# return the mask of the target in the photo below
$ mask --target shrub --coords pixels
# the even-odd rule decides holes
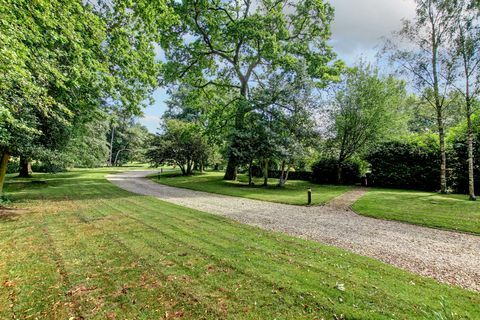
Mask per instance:
[[[333,184],[337,183],[338,163],[336,159],[330,158],[324,158],[326,159],[321,159],[312,165],[312,174],[311,178],[312,182],[318,183]],[[360,164],[355,161],[351,160],[342,164],[342,184],[355,184],[360,182]]]
[[[7,171],[8,174],[17,173],[19,172],[19,162],[18,157],[17,159],[11,160],[8,162]]]
[[[312,172],[304,171],[290,171],[288,176],[288,180],[302,180],[307,181],[311,180],[312,174]],[[269,174],[269,178],[279,179],[281,174],[281,170],[270,170],[268,176]]]
[[[49,173],[55,173],[68,171],[65,165],[61,163],[49,162],[33,162],[32,165],[32,171],[34,172]]]
[[[408,141],[392,141],[379,144],[366,156],[366,160],[370,163],[371,172],[367,175],[369,186],[388,187],[394,187],[412,189],[426,190],[430,191],[438,189],[440,184],[440,175],[439,173],[440,163],[438,147],[434,142]]]

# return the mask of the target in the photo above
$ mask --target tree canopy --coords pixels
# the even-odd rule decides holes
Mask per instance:
[[[333,8],[328,3],[321,1],[273,1],[267,0],[255,1],[219,1],[196,0],[190,1],[171,2],[171,8],[181,19],[166,39],[164,46],[166,63],[163,69],[164,83],[182,82],[199,89],[211,86],[227,88],[235,93],[235,103],[230,103],[229,107],[234,108],[234,130],[243,130],[245,115],[254,110],[250,92],[252,86],[257,86],[263,81],[262,76],[265,72],[290,71],[294,72],[299,63],[305,64],[309,76],[316,81],[316,86],[323,87],[330,82],[338,79],[343,64],[335,59],[335,54],[327,42],[330,37],[330,24],[333,18]],[[231,152],[225,179],[236,179],[237,161]],[[235,141],[232,135],[230,143]]]
[[[0,5],[0,45],[2,52],[0,59],[0,118],[0,144],[2,159],[0,170],[0,186],[2,186],[9,155],[40,158],[45,152],[58,153],[65,149],[70,138],[74,137],[75,127],[88,124],[91,118],[99,109],[116,108],[131,114],[138,114],[157,84],[158,68],[153,45],[154,34],[145,32],[145,25],[126,5],[128,1],[99,1],[92,5],[79,0],[65,2],[40,0],[28,1],[1,0]]]

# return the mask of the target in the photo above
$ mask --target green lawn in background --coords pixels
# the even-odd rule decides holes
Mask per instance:
[[[356,202],[353,206],[354,211],[362,215],[378,218],[401,221],[424,226],[472,233],[480,235],[480,201],[473,202],[468,200],[468,196],[464,195],[452,194],[445,195],[436,193],[390,189],[372,189],[365,195]]]
[[[447,319],[453,314],[458,318],[476,319],[480,318],[480,294],[443,284],[340,249],[240,224],[231,220],[164,202],[152,197],[136,195],[120,189],[103,178],[110,169],[75,171],[53,175],[35,175],[36,182],[9,178],[6,187],[8,196],[17,210],[2,210],[0,221],[0,319],[25,318],[58,319],[80,318],[155,319],[387,319]]]
[[[255,186],[248,186],[248,179],[246,175],[239,175],[238,181],[228,181],[222,180],[224,172],[212,172],[198,173],[192,176],[182,177],[179,172],[164,172],[161,176],[155,175],[151,176],[152,180],[158,183],[178,187],[220,194],[274,202],[298,205],[307,205],[307,189],[312,188],[312,204],[323,204],[336,197],[352,189],[352,186],[321,185],[311,183],[307,181],[289,180],[285,187],[277,187],[278,179],[269,179],[269,187],[262,187],[263,179],[254,179]]]

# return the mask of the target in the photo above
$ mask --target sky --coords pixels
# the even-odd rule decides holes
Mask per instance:
[[[331,43],[339,57],[349,65],[354,65],[360,58],[369,61],[374,61],[376,54],[381,47],[383,42],[382,38],[390,36],[395,31],[400,29],[402,19],[409,19],[413,17],[415,13],[415,7],[414,0],[330,0],[335,9],[335,18],[332,28],[332,36]],[[146,126],[152,133],[156,132],[159,125],[160,119],[166,107],[164,101],[168,99],[165,89],[157,89],[154,94],[155,103],[145,109],[143,118],[139,119],[139,122]]]

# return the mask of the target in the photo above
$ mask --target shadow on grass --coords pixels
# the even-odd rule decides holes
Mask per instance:
[[[16,220],[21,214],[27,213],[27,211],[22,209],[10,208],[0,207],[0,222],[12,222]]]
[[[93,200],[100,199],[112,199],[132,197],[137,197],[138,195],[119,189],[104,178],[107,174],[119,173],[115,170],[103,171],[68,172],[53,174],[41,174],[35,175],[31,178],[11,178],[6,181],[4,189],[10,201],[14,202],[22,202],[26,200],[72,201],[73,200],[82,200],[89,199]]]

